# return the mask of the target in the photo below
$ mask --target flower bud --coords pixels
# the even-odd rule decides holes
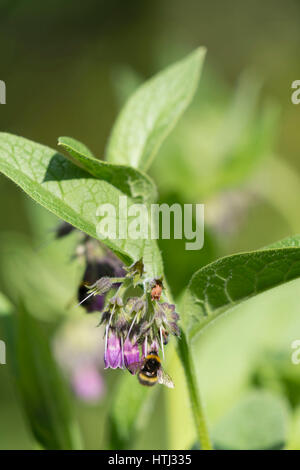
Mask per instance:
[[[102,295],[106,293],[112,288],[113,284],[110,278],[108,277],[103,277],[99,279],[90,287],[94,289],[95,289],[95,294],[100,295]]]
[[[136,286],[141,279],[144,273],[144,265],[142,259],[140,259],[134,263],[128,268],[128,272],[127,277],[129,277],[133,279],[133,285]]]

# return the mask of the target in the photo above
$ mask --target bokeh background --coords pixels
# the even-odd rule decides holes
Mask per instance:
[[[159,188],[161,202],[205,203],[206,231],[204,249],[199,252],[184,251],[184,241],[161,241],[161,247],[173,296],[178,297],[192,274],[204,264],[226,254],[259,248],[286,236],[300,232],[299,204],[300,186],[300,107],[291,103],[291,83],[300,76],[299,53],[300,2],[295,0],[210,1],[148,0],[74,1],[0,0],[0,77],[7,85],[7,105],[0,105],[0,129],[55,147],[59,135],[72,136],[84,142],[102,159],[113,122],[122,104],[139,83],[200,45],[206,46],[208,50],[200,86],[194,101],[160,151],[150,171]],[[291,365],[292,341],[300,338],[299,280],[245,303],[206,330],[195,346],[195,361],[211,427],[220,445],[243,446],[243,432],[223,433],[239,405],[245,410],[258,393],[262,399],[269,393],[279,400],[282,413],[286,415],[285,446],[300,449],[300,366]],[[67,324],[61,313],[66,292],[74,287],[78,270],[68,262],[73,240],[51,243],[51,229],[57,221],[25,196],[12,182],[0,175],[0,288],[14,302],[21,291],[28,295],[35,315],[43,317],[50,337],[64,336],[79,344],[85,344],[83,311],[77,312]],[[175,393],[160,390],[151,420],[134,445],[138,448],[190,448],[196,441],[181,368],[174,355],[169,370],[176,383]],[[0,449],[32,448],[34,444],[16,394],[8,366],[0,366]],[[74,397],[87,448],[104,448],[106,444],[105,419],[110,398],[107,390],[116,388],[120,373],[102,375],[99,398],[91,404]],[[59,295],[60,303],[48,300],[50,289]],[[67,357],[70,351],[63,350],[60,354]],[[36,273],[34,281],[27,271]]]

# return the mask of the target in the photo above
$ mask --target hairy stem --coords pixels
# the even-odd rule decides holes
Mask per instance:
[[[181,338],[178,343],[178,348],[179,356],[183,365],[187,382],[187,385],[195,423],[198,439],[202,450],[212,450],[212,445],[204,412],[203,406],[201,402],[193,361],[188,343],[185,335],[183,331],[181,331]]]

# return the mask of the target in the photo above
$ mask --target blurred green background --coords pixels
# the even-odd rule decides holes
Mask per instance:
[[[205,203],[206,232],[204,249],[199,252],[184,251],[184,241],[160,241],[167,276],[174,296],[178,297],[192,274],[204,264],[226,254],[259,248],[286,236],[300,231],[299,205],[300,185],[299,135],[300,107],[291,104],[291,83],[299,78],[300,2],[295,0],[281,1],[195,1],[162,0],[142,1],[100,0],[72,1],[0,0],[0,77],[7,85],[7,105],[0,105],[0,129],[55,147],[59,135],[70,135],[84,142],[101,158],[113,123],[122,104],[139,83],[200,45],[207,46],[208,51],[200,86],[194,101],[160,151],[150,171],[159,188],[161,202]],[[300,338],[299,280],[243,304],[206,330],[195,346],[195,359],[210,424],[218,442],[238,446],[234,432],[224,440],[223,430],[235,404],[253,399],[253,393],[271,393],[280,400],[288,415],[285,439],[287,448],[300,448],[300,366],[291,365],[291,341]],[[0,221],[0,288],[13,302],[24,289],[31,300],[34,314],[44,316],[49,336],[60,326],[64,300],[75,287],[78,271],[68,262],[73,240],[55,246],[51,243],[50,230],[57,221],[24,195],[12,182],[0,175],[1,216]],[[195,438],[182,372],[175,356],[169,370],[176,384],[175,391],[160,391],[151,421],[135,443],[137,448],[190,448]],[[8,366],[0,365],[0,449],[32,448],[33,443],[17,398]],[[107,395],[95,405],[75,401],[87,448],[104,448],[106,444],[105,418],[109,399]],[[106,372],[107,388],[114,388],[121,372],[111,373]],[[51,290],[60,295],[60,303],[51,302]],[[36,272],[36,281],[32,280],[27,270]]]

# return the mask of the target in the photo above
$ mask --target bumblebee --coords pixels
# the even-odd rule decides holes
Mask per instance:
[[[128,370],[133,374],[137,374],[138,379],[140,383],[145,386],[152,386],[158,383],[162,384],[170,388],[174,388],[174,384],[172,380],[169,376],[163,369],[160,358],[156,352],[157,351],[151,351],[145,358],[143,361],[129,365]]]

